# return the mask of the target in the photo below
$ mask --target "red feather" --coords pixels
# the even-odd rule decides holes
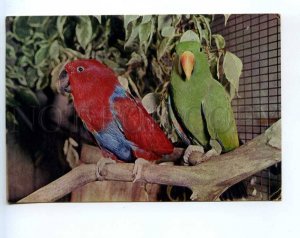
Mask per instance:
[[[133,142],[141,149],[149,152],[150,151],[158,155],[169,154],[173,152],[173,146],[167,138],[159,126],[147,112],[144,108],[141,103],[137,102],[131,98],[127,97],[125,98],[119,98],[115,100],[114,107],[119,121],[122,126],[123,131],[127,139]],[[145,159],[151,159],[150,156],[158,157],[151,154]],[[142,151],[136,151],[137,154],[143,154]],[[140,155],[139,157],[144,157]],[[156,158],[152,158],[155,160]]]
[[[116,86],[120,85],[115,74],[111,69],[95,60],[76,60],[66,65],[66,69],[69,75],[74,104],[74,106],[79,116],[83,121],[91,132],[99,131],[106,127],[108,123],[113,120],[113,116],[110,110],[109,103],[109,98],[112,94]],[[84,67],[85,71],[80,73],[76,71],[78,67]]]
[[[66,70],[69,76],[75,109],[88,128],[92,132],[98,132],[104,129],[113,120],[116,119],[120,125],[127,140],[132,142],[138,147],[133,149],[134,157],[141,157],[148,160],[155,160],[160,159],[163,154],[168,154],[172,153],[174,148],[161,129],[143,107],[141,103],[136,101],[129,95],[126,97],[117,97],[114,101],[114,110],[118,119],[113,116],[110,106],[110,97],[116,88],[121,86],[115,74],[110,68],[95,60],[76,60],[66,65]],[[85,70],[77,70],[80,68]]]

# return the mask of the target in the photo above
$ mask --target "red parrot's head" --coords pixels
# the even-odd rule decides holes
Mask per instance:
[[[113,87],[118,81],[113,71],[105,65],[96,60],[90,59],[85,59],[81,60],[76,60],[66,64],[65,68],[60,74],[58,82],[58,87],[60,92],[64,94],[65,93],[73,93],[77,92],[78,93],[84,89],[85,92],[89,92],[91,88],[91,91],[96,86],[104,86],[108,87],[109,86]]]

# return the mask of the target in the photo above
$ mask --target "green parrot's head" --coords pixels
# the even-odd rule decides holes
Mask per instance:
[[[199,58],[200,49],[201,45],[198,41],[185,41],[178,43],[176,47],[176,52],[178,56],[178,71],[184,73],[185,78],[189,81],[193,73],[195,67],[198,67],[194,65],[200,62],[196,62]]]

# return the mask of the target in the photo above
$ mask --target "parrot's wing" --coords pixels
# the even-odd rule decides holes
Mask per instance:
[[[128,162],[132,161],[132,150],[133,144],[125,138],[124,134],[119,130],[118,125],[114,122],[116,121],[111,121],[105,129],[99,132],[93,132],[93,134],[97,142],[101,148],[103,148],[117,156],[120,160]]]
[[[141,151],[145,151],[152,152],[159,155],[168,154],[173,152],[173,146],[167,138],[165,134],[153,119],[147,112],[142,105],[142,103],[137,101],[128,94],[125,96],[115,97],[112,103],[113,105],[113,114],[117,122],[124,134],[127,140],[133,142],[136,147]]]
[[[237,130],[234,117],[229,98],[224,89],[223,86],[216,84],[214,88],[211,88],[211,92],[207,94],[202,103],[202,109],[207,127],[209,133],[212,140],[216,140],[220,143],[223,148],[224,152],[234,149],[239,146],[239,142],[238,137]]]
[[[186,134],[184,130],[178,121],[175,114],[173,109],[172,106],[171,98],[169,96],[168,103],[168,107],[170,118],[175,129],[177,133],[183,141],[185,144],[190,145],[191,143],[190,139],[189,138]]]

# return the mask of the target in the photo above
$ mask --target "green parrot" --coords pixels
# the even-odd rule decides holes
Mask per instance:
[[[189,146],[184,157],[185,162],[188,162],[188,157],[192,151],[198,150],[202,152],[209,150],[205,155],[208,157],[233,150],[239,146],[238,134],[233,112],[231,107],[230,98],[224,87],[216,80],[213,77],[210,71],[207,55],[202,51],[200,42],[194,41],[184,41],[178,43],[176,47],[176,57],[174,61],[171,77],[171,100],[169,100],[170,112],[171,118],[176,129],[182,139],[189,144],[195,144],[198,146]]]

